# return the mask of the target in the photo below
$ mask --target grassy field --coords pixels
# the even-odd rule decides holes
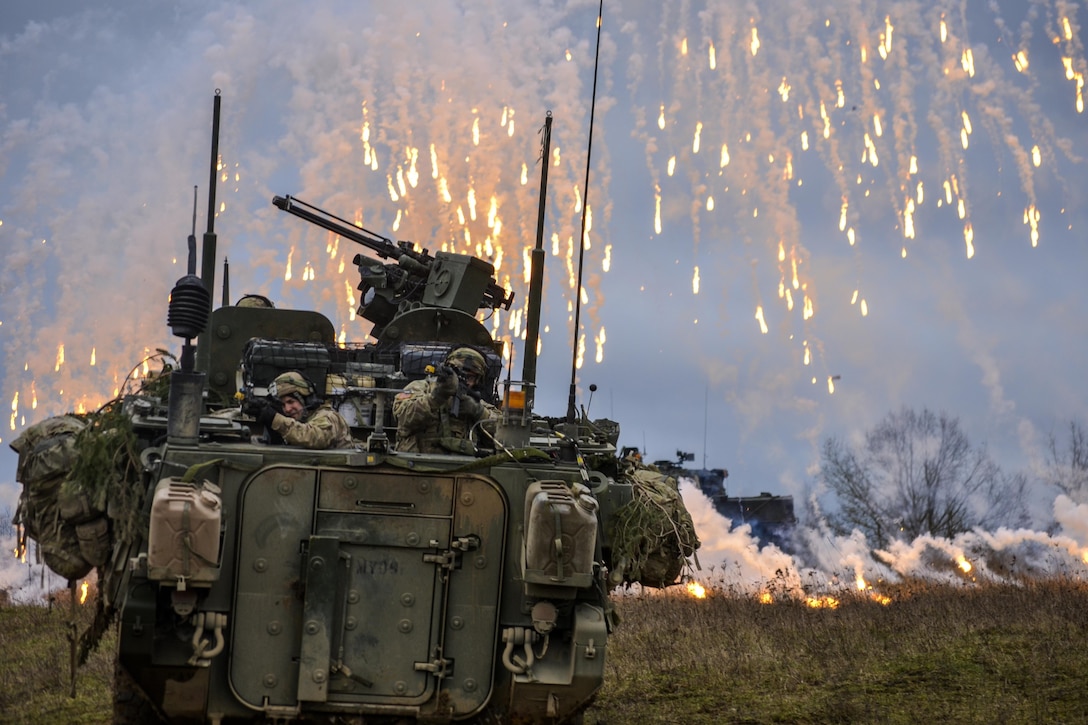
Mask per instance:
[[[1062,581],[1009,586],[899,585],[885,605],[863,594],[843,597],[835,606],[811,607],[802,602],[762,604],[754,599],[711,593],[703,600],[681,594],[618,598],[621,625],[608,644],[606,683],[586,720],[587,724],[672,723],[1088,723],[1088,583]],[[78,674],[76,698],[69,697],[69,609],[65,594],[51,606],[0,607],[0,722],[53,723],[109,723],[112,637]],[[90,624],[91,607],[79,608],[80,629]]]

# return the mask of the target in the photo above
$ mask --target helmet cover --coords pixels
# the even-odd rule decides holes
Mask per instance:
[[[486,362],[482,354],[473,348],[465,347],[454,349],[447,357],[446,362],[452,365],[456,365],[466,372],[477,375],[481,379],[486,376],[487,369]]]
[[[289,371],[276,376],[268,390],[274,397],[281,398],[286,395],[294,395],[303,400],[314,393],[314,387],[302,374],[296,371]]]

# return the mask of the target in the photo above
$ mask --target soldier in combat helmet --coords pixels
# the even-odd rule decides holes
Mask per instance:
[[[498,409],[480,398],[480,386],[487,374],[486,361],[481,353],[469,346],[453,349],[433,375],[425,379],[410,382],[393,402],[393,411],[398,427],[396,449],[404,452],[473,454],[475,449],[470,437],[474,427],[481,422],[499,418]]]
[[[312,449],[350,448],[355,446],[348,423],[331,405],[318,399],[313,384],[298,371],[288,371],[277,376],[269,387],[270,395],[279,401],[282,410],[277,410],[272,403],[263,401],[249,411],[263,426],[279,435],[287,445],[299,446]]]

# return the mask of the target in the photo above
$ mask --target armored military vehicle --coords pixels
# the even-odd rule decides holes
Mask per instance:
[[[214,189],[216,150],[214,143],[202,276],[195,275],[195,233],[189,237],[189,272],[173,289],[166,318],[173,334],[183,340],[181,355],[141,386],[74,426],[27,431],[19,442],[21,479],[27,491],[40,490],[35,458],[63,437],[70,454],[59,490],[83,495],[88,521],[105,521],[107,547],[83,547],[85,536],[56,537],[69,579],[98,569],[99,622],[84,638],[88,647],[114,621],[118,629],[114,721],[123,722],[577,723],[602,684],[613,618],[609,595],[632,582],[659,588],[677,582],[699,543],[673,480],[616,456],[618,425],[581,414],[550,418],[535,414],[533,369],[522,380],[502,379],[503,346],[476,316],[512,304],[486,260],[388,240],[288,195],[272,200],[278,208],[367,247],[354,261],[360,274],[361,316],[373,324],[372,341],[338,344],[330,320],[318,312],[259,305],[211,305],[215,266]],[[391,402],[408,382],[427,376],[453,347],[468,345],[488,361],[483,396],[501,407],[501,418],[455,454],[400,453]],[[301,372],[351,425],[355,447],[319,450],[272,444],[262,426],[245,414],[248,401],[265,399],[275,376],[287,370]],[[42,518],[33,509],[41,497],[27,496],[27,524]],[[541,275],[535,269],[529,295],[539,301]],[[217,138],[220,97],[216,96],[212,138]]]
[[[762,492],[756,496],[729,496],[724,480],[730,475],[726,469],[690,468],[685,465],[694,459],[694,454],[678,450],[676,460],[654,460],[654,467],[670,476],[687,478],[695,481],[720,514],[735,526],[746,525],[750,527],[752,535],[761,545],[773,545],[786,552],[793,551],[792,536],[797,523],[792,496]],[[627,455],[631,448],[621,449],[621,455]]]

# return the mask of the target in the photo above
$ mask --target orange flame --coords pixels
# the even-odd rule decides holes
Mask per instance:
[[[702,585],[695,581],[689,581],[686,586],[687,592],[695,598],[700,599],[706,598],[706,590]]]
[[[81,585],[81,590],[79,602],[81,605],[85,603],[88,596],[89,588],[89,584],[85,579]]]

